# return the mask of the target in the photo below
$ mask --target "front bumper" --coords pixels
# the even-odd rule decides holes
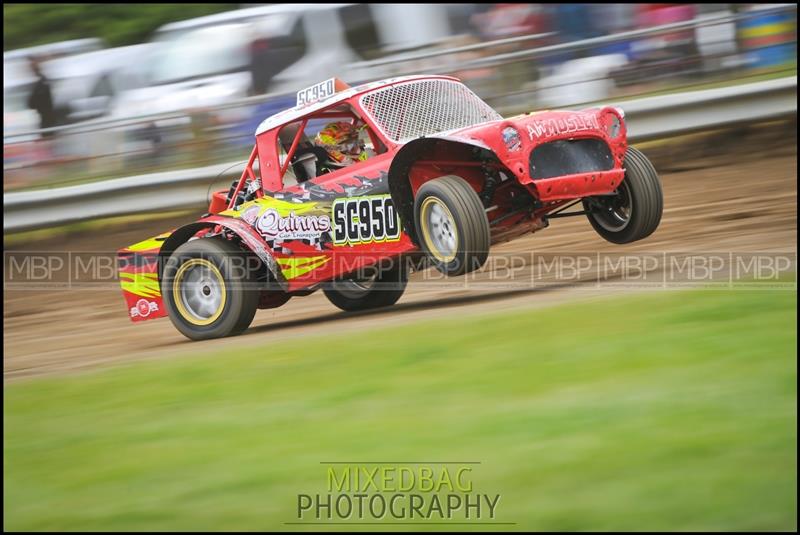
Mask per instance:
[[[625,169],[611,169],[613,170],[574,174],[542,179],[534,180],[526,184],[540,200],[545,202],[606,194],[613,192],[624,179]]]

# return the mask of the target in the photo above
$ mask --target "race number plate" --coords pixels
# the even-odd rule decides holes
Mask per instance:
[[[337,78],[332,78],[301,90],[297,92],[297,106],[305,105],[331,97],[337,92],[349,88],[349,86]]]
[[[330,79],[307,88],[301,90],[297,92],[297,106],[313,103],[313,102],[327,98],[335,94],[335,78]]]
[[[400,240],[401,231],[400,222],[390,195],[374,195],[348,198],[340,198],[335,200],[332,207],[333,231],[333,243],[338,246],[345,245],[358,245],[376,242],[388,242]]]

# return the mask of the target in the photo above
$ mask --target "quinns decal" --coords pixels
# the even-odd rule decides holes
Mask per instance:
[[[347,245],[358,245],[379,242],[396,241],[400,239],[401,231],[399,219],[390,195],[368,196],[338,199],[334,201],[332,209],[334,227],[333,232],[333,243],[338,246]]]
[[[269,248],[279,253],[293,254],[293,245],[300,243],[309,245],[320,251],[330,248],[331,237],[330,205],[313,202],[294,204],[268,197],[250,202],[240,210],[232,210],[220,214],[234,217],[235,221],[250,225],[261,237]]]
[[[324,250],[326,242],[330,241],[331,220],[327,215],[298,215],[292,210],[287,216],[283,216],[276,210],[270,207],[260,215],[255,223],[255,228],[264,238],[268,245],[278,252],[286,254],[292,254],[291,242],[298,241],[312,246],[318,250]]]
[[[267,240],[278,240],[282,241],[295,240],[309,240],[318,238],[323,233],[331,230],[331,222],[329,217],[325,215],[318,216],[314,215],[296,215],[294,211],[290,212],[288,216],[281,216],[277,210],[270,208],[260,215],[255,224],[256,229]]]

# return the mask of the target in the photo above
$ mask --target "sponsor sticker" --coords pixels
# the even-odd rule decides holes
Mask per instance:
[[[134,307],[130,307],[130,314],[131,318],[135,318],[140,317],[144,318],[149,316],[152,312],[156,312],[159,310],[158,305],[156,302],[145,300],[147,299],[139,299]]]
[[[514,127],[506,127],[502,132],[502,138],[504,143],[509,151],[518,151],[521,147],[521,141],[519,133]]]
[[[335,199],[332,207],[333,231],[333,245],[355,245],[379,242],[396,241],[400,239],[401,229],[399,219],[390,194]]]
[[[293,211],[287,216],[282,216],[276,209],[270,208],[259,216],[255,224],[257,231],[268,240],[286,241],[291,240],[313,240],[319,238],[322,233],[330,231],[331,227],[331,219],[326,215],[296,215]]]
[[[596,115],[590,114],[573,114],[563,118],[551,119],[535,120],[527,126],[529,137],[532,141],[535,137],[551,136],[593,129],[600,129]]]
[[[247,223],[251,225],[255,225],[257,219],[260,211],[260,206],[255,205],[249,207],[242,213],[241,218],[243,220]]]

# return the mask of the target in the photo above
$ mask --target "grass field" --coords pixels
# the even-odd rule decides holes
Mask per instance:
[[[496,520],[516,523],[504,529],[567,530],[794,530],[797,526],[797,432],[796,291],[702,290],[638,295],[460,320],[456,318],[353,336],[329,337],[127,365],[80,375],[21,381],[4,387],[4,528],[11,530],[222,530],[295,529],[297,493],[325,492],[325,461],[474,461],[475,491],[501,495]]]

